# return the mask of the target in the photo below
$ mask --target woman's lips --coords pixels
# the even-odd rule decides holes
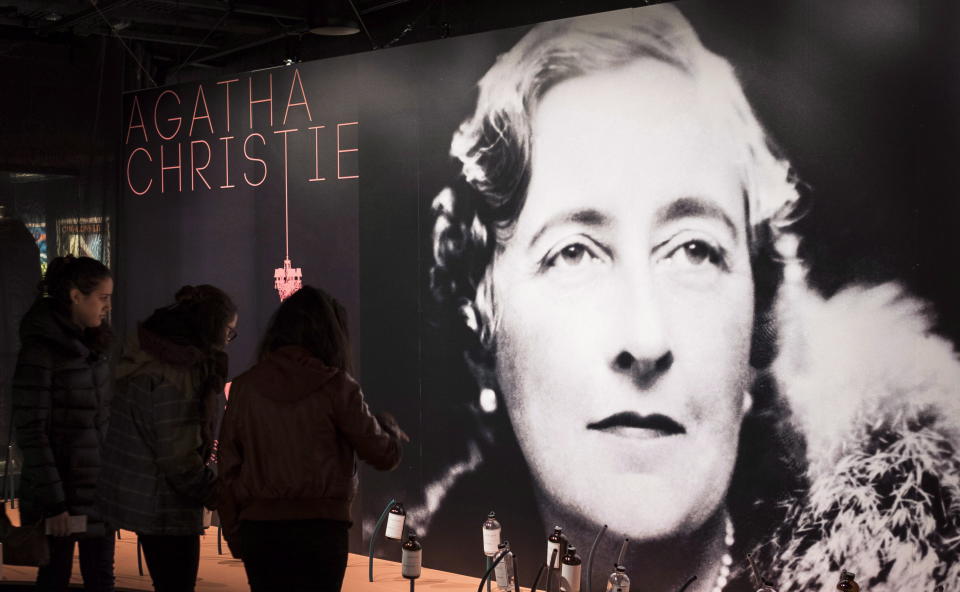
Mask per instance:
[[[684,426],[667,416],[660,414],[641,415],[634,412],[618,412],[598,421],[587,425],[587,429],[600,431],[618,435],[643,439],[654,438],[686,434]]]

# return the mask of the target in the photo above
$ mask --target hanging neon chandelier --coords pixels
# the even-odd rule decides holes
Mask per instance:
[[[283,266],[275,269],[274,274],[274,286],[278,293],[281,302],[299,290],[302,286],[302,272],[301,268],[293,268],[289,253],[289,227],[288,204],[288,192],[287,183],[285,177],[284,186],[285,216],[285,255]]]

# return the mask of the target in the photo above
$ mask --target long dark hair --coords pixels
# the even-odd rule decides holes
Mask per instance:
[[[228,324],[239,311],[228,293],[214,286],[205,284],[196,286],[190,285],[183,286],[176,292],[174,304],[157,310],[142,324],[143,328],[178,345],[192,346],[204,353],[222,349]]]
[[[272,316],[259,349],[259,358],[263,359],[267,354],[285,346],[301,346],[328,366],[341,369],[348,373],[352,373],[352,359],[347,314],[346,309],[333,297],[321,289],[307,285],[285,300]]]
[[[112,277],[110,269],[98,260],[88,257],[76,257],[72,255],[66,255],[52,260],[49,264],[43,280],[38,284],[39,298],[46,298],[55,312],[66,320],[70,320],[72,304],[70,293],[75,288],[85,295],[89,295],[106,279]],[[82,340],[89,348],[104,352],[112,341],[113,335],[109,326],[105,322],[98,327],[85,328],[82,332]]]
[[[228,359],[223,349],[227,326],[239,310],[227,293],[212,285],[185,285],[176,292],[174,304],[157,310],[140,325],[140,344],[143,349],[163,360],[178,365],[191,367],[196,381],[195,387],[199,411],[203,420],[203,444],[208,454],[212,447],[215,429],[222,409],[220,395],[223,391],[228,371]]]

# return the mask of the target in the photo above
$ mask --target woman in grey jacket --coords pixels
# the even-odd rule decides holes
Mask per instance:
[[[217,497],[216,471],[208,464],[213,448],[215,428],[223,408],[223,390],[228,361],[223,347],[236,335],[237,309],[228,295],[214,286],[185,286],[177,293],[175,304],[155,311],[138,329],[126,346],[117,371],[116,396],[112,405],[112,422],[104,453],[104,467],[99,485],[104,518],[113,526],[137,532],[156,591],[191,591],[195,584],[199,562],[199,536],[202,532],[203,507],[215,508]]]

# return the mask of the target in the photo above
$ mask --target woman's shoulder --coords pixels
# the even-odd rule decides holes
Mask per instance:
[[[54,309],[51,303],[45,298],[39,298],[21,320],[19,335],[21,343],[21,349],[31,349],[35,351],[44,351],[49,357],[64,358],[83,356],[89,355],[89,350],[83,344],[80,338],[79,330],[75,331],[68,327],[68,323]]]
[[[780,353],[774,365],[778,387],[789,405],[794,423],[805,436],[811,471],[830,470],[839,458],[851,449],[851,442],[858,444],[870,439],[876,425],[893,434],[936,433],[955,449],[960,449],[960,363],[953,344],[933,331],[934,321],[930,307],[921,300],[912,297],[900,286],[892,283],[875,286],[852,286],[829,298],[823,298],[809,290],[794,290],[781,314],[780,333]]]
[[[173,388],[178,391],[189,392],[190,373],[189,368],[169,363],[145,351],[140,345],[137,334],[130,335],[123,347],[116,369],[116,376],[119,384],[134,383],[143,388],[148,387],[152,390],[164,386]]]
[[[779,533],[775,566],[799,590],[826,585],[838,565],[879,579],[888,589],[932,589],[934,585],[960,576],[960,547],[955,538],[960,526],[960,418],[960,366],[952,343],[932,332],[933,321],[927,306],[893,283],[870,287],[854,286],[827,298],[794,288],[781,323],[781,353],[774,367],[780,389],[793,411],[792,421],[806,441],[809,488],[794,500]]]
[[[251,393],[281,403],[292,403],[306,399],[313,395],[337,393],[347,393],[359,389],[357,383],[345,371],[323,365],[319,360],[287,351],[279,351],[269,354],[249,369],[235,378],[231,386],[231,398],[248,399]]]

